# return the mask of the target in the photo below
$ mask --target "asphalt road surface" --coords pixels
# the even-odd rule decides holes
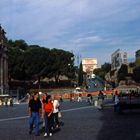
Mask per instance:
[[[0,107],[0,140],[40,140],[44,139],[55,140],[125,140],[140,140],[140,110],[134,111],[127,110],[124,114],[120,115],[113,112],[113,108],[110,106],[106,106],[103,111],[99,111],[98,109],[93,106],[91,106],[84,101],[84,102],[80,103],[76,102],[72,103],[68,102],[63,102],[61,105],[62,112],[62,116],[61,121],[65,122],[63,127],[62,125],[60,129],[55,132],[54,132],[52,137],[43,138],[44,133],[43,131],[40,136],[34,136],[34,134],[30,135],[28,133],[28,122],[27,105],[25,104],[20,105],[16,105],[13,107]]]

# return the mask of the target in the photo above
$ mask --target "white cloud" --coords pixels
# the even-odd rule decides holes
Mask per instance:
[[[81,44],[86,45],[94,43],[97,43],[103,40],[98,36],[87,36],[85,37],[79,38],[73,41],[75,44]]]
[[[140,0],[74,0],[13,0],[0,0],[0,22],[5,29],[7,33],[9,38],[16,39],[23,39],[30,43],[35,44],[35,43],[40,45],[47,46],[51,48],[53,47],[62,48],[67,50],[71,50],[80,51],[86,55],[92,55],[93,50],[99,56],[98,52],[106,50],[106,56],[115,49],[119,47],[125,48],[128,47],[128,51],[135,47],[135,49],[139,48],[139,39],[140,29],[139,27],[140,23],[140,19],[139,15],[140,11]],[[137,22],[137,28],[133,27]]]

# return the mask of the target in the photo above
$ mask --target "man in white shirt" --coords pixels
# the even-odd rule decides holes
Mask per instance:
[[[53,112],[54,116],[53,114],[54,118],[54,123],[56,127],[56,129],[59,125],[58,114],[60,105],[58,100],[57,100],[55,96],[53,99],[53,103],[54,111]]]

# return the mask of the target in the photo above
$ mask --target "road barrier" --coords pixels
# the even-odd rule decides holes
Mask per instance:
[[[99,91],[95,91],[97,92],[85,92],[77,94],[75,93],[70,93],[58,94],[52,95],[54,96],[58,99],[62,98],[63,99],[69,99],[74,97],[75,98],[79,96],[79,94],[83,97],[85,97],[89,94],[94,95],[98,95]],[[114,90],[109,90],[105,91],[101,91],[107,95],[112,95],[113,91]]]

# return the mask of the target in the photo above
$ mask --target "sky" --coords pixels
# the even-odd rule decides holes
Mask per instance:
[[[140,0],[0,0],[0,23],[7,33],[8,39],[16,40],[21,39],[25,40],[28,44],[35,44],[49,48],[55,48],[62,49],[73,52],[77,56],[81,56],[81,58],[89,58],[87,57],[97,58],[99,65],[104,64],[106,62],[111,62],[111,54],[119,48],[123,52],[127,51],[128,55],[129,60],[130,59],[135,57],[135,53],[140,47]]]

